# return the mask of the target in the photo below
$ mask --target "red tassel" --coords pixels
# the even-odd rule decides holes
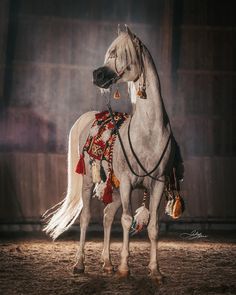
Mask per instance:
[[[108,179],[106,188],[105,188],[103,197],[103,201],[105,205],[106,205],[112,202],[112,194],[113,190],[112,188],[111,181],[112,180]]]
[[[80,156],[80,159],[76,167],[76,170],[75,170],[78,174],[82,174],[85,175],[86,173],[85,167],[84,156],[82,153]]]

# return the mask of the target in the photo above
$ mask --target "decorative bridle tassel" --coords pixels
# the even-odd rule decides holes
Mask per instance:
[[[117,99],[117,100],[121,98],[121,97],[120,93],[118,89],[116,89],[116,90],[113,97],[115,98],[113,99]]]
[[[140,97],[142,96],[142,92],[140,88],[139,88],[137,92],[137,96]]]
[[[142,90],[140,86],[137,92],[137,96],[142,99],[146,99],[147,97],[146,92],[144,88],[142,88]]]

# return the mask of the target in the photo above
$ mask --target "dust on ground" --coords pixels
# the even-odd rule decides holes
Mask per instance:
[[[160,269],[165,276],[164,284],[158,285],[151,280],[148,276],[147,266],[149,258],[149,244],[147,240],[141,239],[131,239],[130,248],[130,269],[131,273],[129,279],[118,279],[115,275],[107,275],[102,272],[100,258],[103,244],[101,238],[91,239],[86,243],[86,274],[74,275],[72,269],[78,244],[76,240],[63,240],[55,242],[44,239],[22,239],[0,240],[0,294],[7,295],[40,294],[44,295],[91,294],[128,294],[132,295],[147,294],[186,294],[190,295],[207,294],[236,294],[236,246],[235,241],[228,241],[219,239],[211,239],[203,238],[190,241],[181,239],[179,235],[174,238],[161,238],[158,244]],[[111,256],[114,266],[119,265],[121,243],[121,239],[113,239],[111,246]]]

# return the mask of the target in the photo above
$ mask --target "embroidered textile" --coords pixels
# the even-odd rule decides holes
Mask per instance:
[[[95,115],[95,120],[92,125],[89,135],[84,146],[83,151],[85,151],[93,158],[97,160],[105,160],[108,162],[112,162],[112,147],[115,141],[116,137],[116,131],[110,115],[108,111],[104,111]],[[124,121],[128,118],[128,114],[117,112],[113,112],[114,119],[118,128],[120,128]]]

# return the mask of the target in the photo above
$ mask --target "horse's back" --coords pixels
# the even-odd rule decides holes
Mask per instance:
[[[87,137],[92,124],[95,119],[95,114],[99,113],[97,112],[99,111],[90,111],[81,115],[75,122],[72,127],[70,131],[71,135],[73,133],[79,133],[79,142],[84,143],[85,143]],[[82,148],[82,146],[80,143],[80,148]]]
[[[99,112],[97,111],[91,111],[87,112],[81,115],[75,122],[71,128],[71,131],[76,128],[78,128],[78,126],[82,127],[82,126],[86,127],[86,125],[90,123],[90,121],[94,120],[96,112],[97,113]]]

